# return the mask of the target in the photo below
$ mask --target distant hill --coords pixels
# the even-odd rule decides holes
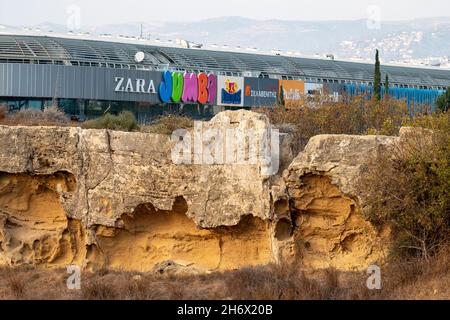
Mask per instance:
[[[165,40],[181,38],[207,45],[216,44],[220,46],[227,45],[231,47],[239,46],[243,48],[254,47],[264,51],[277,50],[296,52],[307,55],[324,55],[330,53],[334,54],[337,58],[361,60],[372,60],[376,48],[380,49],[382,58],[386,62],[393,62],[440,63],[445,64],[449,62],[450,52],[450,18],[430,18],[397,22],[382,22],[380,29],[369,29],[366,20],[346,21],[307,21],[255,20],[238,17],[225,17],[193,22],[165,22],[143,23],[143,35],[152,39],[159,38]],[[88,28],[81,30],[95,34],[105,34],[135,36],[140,36],[141,23],[134,23],[106,25],[94,28]],[[32,27],[37,27],[44,31],[67,32],[67,27],[53,24],[42,24]]]

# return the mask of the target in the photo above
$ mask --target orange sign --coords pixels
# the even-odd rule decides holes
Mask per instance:
[[[286,106],[292,106],[301,101],[303,97],[305,90],[305,85],[304,81],[296,80],[280,80],[279,83],[279,93],[281,93],[281,87],[283,88],[284,96],[284,98]]]
[[[248,84],[245,88],[245,96],[248,97],[251,95],[251,86],[249,85]]]

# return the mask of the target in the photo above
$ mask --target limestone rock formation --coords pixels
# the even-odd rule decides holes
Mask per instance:
[[[0,126],[0,265],[20,266],[30,264],[45,267],[64,267],[73,263],[92,270],[100,267],[137,271],[151,271],[168,261],[197,270],[220,270],[285,261],[299,263],[309,267],[334,267],[344,269],[366,268],[371,263],[382,259],[385,235],[378,232],[362,217],[360,199],[354,185],[367,159],[375,154],[382,145],[396,143],[397,137],[318,136],[312,139],[304,151],[293,161],[289,135],[280,135],[279,140],[267,140],[267,131],[273,129],[265,116],[247,111],[227,111],[175,139],[162,135],[93,130],[69,127],[14,127]],[[239,130],[254,130],[257,137],[235,140],[247,150],[268,143],[274,151],[271,162],[269,157],[249,161],[249,151],[240,163],[226,161],[229,151],[222,160],[217,150],[224,150],[226,143],[220,145],[204,131],[221,131],[226,138],[239,139]],[[192,162],[177,164],[172,157],[181,139],[193,152],[182,159]],[[231,154],[231,159],[239,159],[235,149]]]
[[[152,270],[156,263],[170,259],[184,260],[209,269],[233,268],[245,265],[263,264],[272,261],[269,232],[270,209],[269,180],[262,173],[262,163],[207,165],[203,163],[174,164],[171,153],[177,143],[166,136],[149,134],[53,127],[0,127],[0,263],[9,265],[34,264],[48,266],[81,263],[88,267],[106,267],[144,271]],[[209,123],[204,123],[205,129],[217,128],[234,129],[238,127],[264,129],[269,125],[268,120],[261,116],[225,112]],[[200,140],[204,148],[209,142]]]
[[[321,267],[332,267],[346,269],[360,269],[366,267],[375,262],[382,263],[389,249],[389,231],[386,227],[380,231],[375,229],[369,222],[364,220],[362,213],[362,203],[357,184],[358,179],[368,165],[369,160],[375,158],[378,152],[383,151],[388,146],[398,143],[398,137],[369,136],[321,135],[312,138],[305,149],[293,162],[284,175],[290,204],[288,220],[292,225],[291,237],[287,238],[284,246],[288,248],[286,256],[293,255],[300,256],[302,261],[306,266],[314,268]]]

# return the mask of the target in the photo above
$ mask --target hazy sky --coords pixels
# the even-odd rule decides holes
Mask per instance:
[[[32,25],[44,22],[66,24],[73,12],[73,8],[79,8],[82,26],[92,26],[104,24],[143,21],[141,22],[164,21],[188,21],[226,16],[238,16],[259,19],[316,20],[342,20],[367,18],[371,15],[379,13],[381,20],[401,20],[425,17],[450,15],[450,1],[446,0],[340,0],[255,0],[251,1],[245,0],[17,0],[0,0],[0,24],[11,25]]]

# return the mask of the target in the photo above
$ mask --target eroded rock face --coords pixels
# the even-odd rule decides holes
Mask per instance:
[[[49,266],[57,266],[63,264],[69,264],[75,261],[82,262],[85,249],[81,239],[82,228],[79,222],[68,218],[60,202],[60,194],[73,192],[75,188],[75,180],[73,176],[65,172],[58,172],[52,175],[34,176],[22,174],[12,174],[0,173],[0,264],[18,266],[26,264],[37,265],[44,263]]]
[[[385,228],[381,230],[377,230],[367,221],[363,217],[360,196],[357,186],[358,179],[365,169],[370,159],[374,157],[387,146],[397,143],[400,138],[373,136],[321,135],[312,138],[304,151],[293,162],[284,175],[288,194],[290,201],[289,219],[292,225],[292,236],[281,245],[285,259],[296,260],[299,256],[304,266],[312,268],[326,268],[331,267],[348,270],[355,269],[363,269],[374,263],[381,263],[389,251],[389,230]]]
[[[191,266],[204,270],[215,270],[232,269],[246,266],[261,265],[271,261],[271,254],[269,224],[260,219],[249,216],[244,218],[237,226],[211,229],[202,229],[186,216],[187,206],[183,198],[178,198],[173,209],[169,211],[156,211],[152,204],[141,205],[131,214],[124,215],[119,222],[120,228],[107,228],[103,226],[98,226],[96,232],[97,246],[93,247],[97,258],[89,257],[93,264],[97,264],[101,261],[103,267],[116,269],[125,268],[144,272],[153,270],[155,265],[168,260],[174,260],[178,265]]]
[[[19,266],[29,264],[45,267],[64,267],[70,264],[77,264],[88,269],[105,268],[140,271],[180,268],[184,270],[223,270],[284,261],[314,268],[333,267],[344,269],[366,268],[369,264],[383,259],[386,234],[381,234],[362,218],[360,200],[354,184],[368,158],[373,157],[382,145],[396,143],[397,138],[385,137],[321,136],[312,139],[304,151],[294,161],[287,135],[280,136],[278,175],[267,175],[267,162],[240,164],[175,164],[172,160],[172,150],[177,142],[161,135],[50,127],[0,127],[0,265]],[[266,129],[272,127],[265,116],[246,111],[220,113],[212,122],[202,124],[205,129]]]

